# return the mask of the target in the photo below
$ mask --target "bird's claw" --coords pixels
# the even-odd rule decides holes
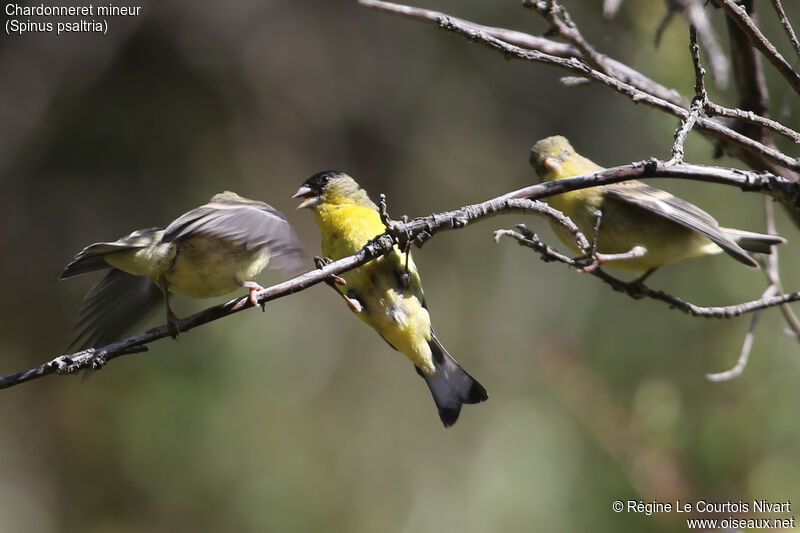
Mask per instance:
[[[336,287],[336,285],[343,286],[341,287],[347,286],[347,281],[343,278],[335,274],[329,274],[325,282],[336,290],[345,300],[349,308],[355,313],[359,313],[364,309],[360,302],[360,301],[347,295]],[[317,268],[321,269],[333,262],[330,258],[318,256],[314,256],[314,261]]]
[[[167,311],[167,323],[170,330],[170,336],[175,340],[179,340],[180,328],[179,324],[180,320],[169,308]]]
[[[314,259],[315,264],[318,269],[321,269],[333,262],[333,260],[327,257],[315,256]],[[329,274],[328,279],[334,283],[343,286],[348,285],[345,279],[335,274]]]
[[[249,293],[248,297],[253,306],[261,306],[262,312],[265,311],[265,303],[259,302],[256,296],[256,292],[265,289],[261,285],[253,281],[247,281],[242,284],[245,288],[249,289]]]
[[[600,268],[601,263],[600,261],[594,260],[589,264],[580,268],[579,271],[583,273],[590,273],[595,271]]]
[[[349,297],[343,294],[343,296],[349,308],[355,313],[360,313],[363,309],[362,305],[357,299]]]
[[[602,263],[597,256],[599,254],[593,253],[591,254],[585,255],[578,257],[574,259],[575,264],[579,272],[584,273],[589,273],[593,272],[599,268]]]
[[[333,262],[330,258],[319,256],[314,256],[314,260],[315,264],[318,269],[321,269],[329,264]]]

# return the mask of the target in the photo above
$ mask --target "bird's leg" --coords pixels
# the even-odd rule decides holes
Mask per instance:
[[[337,285],[344,287],[348,284],[343,278],[332,273],[324,282],[335,289],[337,293],[343,297],[351,311],[358,313],[363,310],[361,303],[355,298],[350,297],[338,288]],[[331,258],[315,256],[314,261],[317,268],[321,269],[332,262]]]
[[[593,263],[588,265],[582,269],[585,272],[591,272],[606,262],[620,260],[640,258],[647,254],[647,249],[639,245],[635,246],[627,252],[612,254],[598,253],[598,238],[602,224],[603,214],[601,210],[596,210],[594,213],[595,220],[593,228],[593,233],[589,256],[594,259]],[[649,271],[639,279],[642,281],[653,272]]]
[[[599,232],[602,224],[603,214],[601,210],[596,210],[594,213],[595,221],[593,227],[593,234],[589,249],[585,257],[579,258],[583,261],[589,261],[589,264],[580,269],[583,272],[591,272],[598,268],[602,263],[597,252]]]
[[[168,284],[165,277],[161,276],[159,280],[159,286],[161,289],[164,296],[166,311],[166,317],[167,323],[171,330],[170,334],[173,339],[178,340],[180,331],[179,323],[179,319],[171,309],[169,301],[169,297]]]
[[[649,269],[640,276],[631,282],[631,284],[638,285],[643,287],[644,285],[644,281],[657,270],[658,266],[653,268]]]
[[[255,295],[256,292],[265,289],[261,285],[256,282],[252,281],[242,281],[241,284],[242,287],[249,289],[249,299],[253,306],[261,306],[262,312],[265,311],[265,303],[259,303]]]
[[[634,290],[627,292],[635,299],[641,299],[645,297],[647,288],[643,282],[659,268],[657,266],[646,271],[641,275],[629,283],[630,287]]]
[[[593,255],[595,254],[597,250],[598,238],[603,218],[603,214],[601,210],[596,210],[594,214],[595,218],[595,222],[593,228],[593,234],[590,253]]]

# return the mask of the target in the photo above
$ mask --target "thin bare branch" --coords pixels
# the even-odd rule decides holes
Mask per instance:
[[[550,39],[513,30],[482,25],[446,14],[441,12],[378,0],[358,0],[359,5],[382,12],[406,17],[415,20],[437,24],[442,17],[448,17],[464,25],[480,31],[513,45],[542,52],[556,57],[584,59],[581,53],[574,45],[557,42]],[[617,72],[621,79],[645,91],[679,106],[688,106],[688,102],[676,91],[669,89],[625,64],[605,56],[599,57],[607,63],[607,67]]]
[[[779,260],[779,251],[778,247],[773,247],[772,252],[766,259],[766,264],[762,270],[770,283],[778,288],[778,294],[784,294],[780,277]],[[800,340],[800,320],[796,315],[788,304],[782,304],[780,309],[788,325],[793,338]],[[772,200],[768,198],[764,198],[764,206],[766,226],[767,233],[771,235],[777,235],[777,230],[775,222],[774,209]]]
[[[762,54],[776,69],[784,78],[796,93],[800,94],[800,75],[796,72],[775,47],[763,34],[753,20],[748,14],[746,9],[732,0],[717,0],[721,6],[729,16],[747,36],[751,44],[759,50]]]
[[[698,34],[700,41],[704,46],[708,54],[711,69],[717,86],[724,89],[728,86],[730,73],[728,60],[724,53],[704,8],[704,2],[701,0],[680,0],[683,8],[682,12],[688,23],[695,28]]]
[[[522,5],[535,11],[546,20],[557,34],[575,46],[580,52],[584,61],[591,66],[601,72],[610,76],[618,77],[617,73],[608,63],[606,57],[598,52],[586,41],[566,9],[555,0],[523,0]]]
[[[753,345],[755,328],[758,322],[760,315],[760,311],[757,311],[752,314],[751,322],[744,340],[737,363],[731,369],[717,373],[707,373],[705,377],[708,381],[718,382],[730,380],[740,375],[744,370],[747,364]],[[767,292],[771,292],[772,287],[771,285],[761,298],[767,297]]]
[[[672,149],[672,157],[667,163],[669,166],[684,162],[684,144],[687,136],[694,126],[702,110],[702,98],[695,97],[690,108],[690,112],[687,118],[683,120],[681,124],[676,130],[674,134],[674,141]]]
[[[598,82],[630,98],[637,103],[641,103],[668,113],[685,120],[690,113],[687,109],[663,100],[596,70],[576,58],[564,59],[534,50],[527,50],[506,43],[468,25],[462,24],[448,17],[444,17],[439,20],[439,27],[502,53],[507,57],[518,58],[523,60],[555,66]],[[717,134],[744,150],[758,154],[789,169],[800,171],[800,159],[790,157],[777,150],[743,135],[711,119],[698,117],[696,127]],[[791,210],[795,206],[786,206]]]
[[[794,30],[786,15],[782,5],[781,0],[770,0],[778,16],[779,20],[783,26],[799,58],[800,56],[800,43]]]
[[[613,290],[624,293],[635,299],[647,298],[663,302],[676,309],[693,316],[712,318],[731,318],[759,310],[777,306],[790,302],[800,301],[800,292],[776,296],[768,294],[759,299],[733,305],[708,307],[698,306],[675,296],[656,290],[650,289],[641,283],[624,281],[608,274],[602,268],[586,269],[584,258],[572,259],[557,252],[539,240],[535,234],[523,225],[518,225],[519,233],[511,230],[501,230],[496,236],[508,236],[514,238],[519,244],[529,247],[537,252],[545,262],[557,261],[563,263],[599,278],[610,286]]]

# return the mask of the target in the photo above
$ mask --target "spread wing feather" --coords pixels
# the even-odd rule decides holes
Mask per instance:
[[[243,247],[249,251],[265,247],[270,253],[270,266],[294,272],[303,268],[305,261],[303,250],[293,229],[284,216],[266,203],[247,199],[230,192],[216,194],[209,203],[185,213],[166,228],[162,241],[171,242],[202,235],[227,241],[234,245]]]
[[[147,277],[132,275],[117,269],[112,268],[87,294],[84,300],[75,329],[77,333],[70,347],[78,346],[82,349],[94,346],[100,346],[121,338],[128,331],[157,309],[163,300],[162,292]]]

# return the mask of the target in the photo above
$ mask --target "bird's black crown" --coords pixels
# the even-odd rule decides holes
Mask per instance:
[[[322,191],[326,183],[330,180],[343,175],[344,173],[332,170],[327,170],[325,171],[319,172],[313,175],[303,182],[303,186],[308,187],[314,191]]]

